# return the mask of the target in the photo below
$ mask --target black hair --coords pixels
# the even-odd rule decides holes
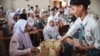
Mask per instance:
[[[34,7],[32,5],[31,7],[32,11]]]
[[[35,6],[38,7],[38,5]]]
[[[47,6],[50,7],[50,5]]]
[[[70,0],[70,4],[73,5],[83,5],[86,10],[87,10],[87,9],[91,2],[89,1],[91,0]]]
[[[33,6],[30,7],[33,8]]]
[[[0,7],[1,10],[3,10],[3,7]]]

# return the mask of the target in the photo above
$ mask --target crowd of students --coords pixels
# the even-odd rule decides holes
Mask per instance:
[[[28,4],[27,7],[29,8],[25,8],[17,9],[15,12],[11,11],[7,11],[7,12],[6,16],[7,14],[8,24],[10,29],[13,29],[13,36],[11,37],[10,46],[10,54],[11,56],[29,54],[29,51],[30,53],[33,49],[34,50],[34,48],[32,48],[32,44],[35,47],[39,46],[39,44],[43,41],[51,39],[53,39],[57,40],[61,38],[61,35],[60,35],[58,30],[60,29],[58,28],[64,25],[70,25],[71,21],[72,23],[70,16],[72,15],[69,9],[69,7],[66,8],[67,7],[63,7],[59,8],[55,7],[51,9],[51,8],[49,5],[47,10],[43,9],[40,10],[37,4],[35,9],[31,6]],[[62,55],[64,56],[67,55],[71,55],[73,53],[68,51],[69,49],[70,47],[71,49],[70,48],[71,52],[72,50],[71,51],[72,47],[73,46],[69,46],[69,44],[66,44],[64,45],[68,47],[65,47],[67,51],[65,51]],[[25,48],[25,51],[24,48],[22,45],[25,44],[27,45],[23,45],[25,46],[29,46],[29,47]],[[29,35],[29,36],[27,36],[26,36],[27,34],[26,33],[30,34]],[[40,36],[39,38],[38,36],[38,32]],[[27,40],[26,41],[27,42],[23,42],[25,41],[24,39],[25,39]],[[20,47],[22,48],[23,50],[20,50]],[[35,51],[38,50],[37,47]],[[15,48],[18,48],[19,46],[19,49],[17,49]],[[24,38],[21,40],[19,39]],[[30,45],[30,46],[29,45],[26,44],[31,44]],[[31,38],[29,40],[29,37]],[[20,43],[21,41],[22,43],[22,44]],[[17,50],[15,52],[15,49]],[[30,51],[28,50],[29,48],[30,50]],[[65,52],[66,52],[68,53],[66,54]],[[68,10],[66,9],[68,8]],[[76,19],[75,17],[74,19]],[[26,39],[25,37],[27,37]],[[13,50],[12,48],[13,46]],[[30,49],[31,47],[32,49]],[[65,11],[67,12],[64,12]],[[26,30],[28,31],[25,31]],[[28,40],[27,39],[27,38],[28,38]]]

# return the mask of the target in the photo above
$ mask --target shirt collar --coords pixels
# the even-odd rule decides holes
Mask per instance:
[[[82,22],[83,25],[86,25],[88,21],[90,16],[89,15],[88,13]]]

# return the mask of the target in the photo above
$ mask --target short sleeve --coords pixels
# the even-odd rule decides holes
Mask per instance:
[[[77,19],[70,29],[69,28],[68,32],[65,34],[72,37],[75,32],[77,32],[77,31],[80,27],[80,22],[81,24],[80,19]]]

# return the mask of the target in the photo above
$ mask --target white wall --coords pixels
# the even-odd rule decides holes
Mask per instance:
[[[13,6],[11,0],[0,0],[0,4],[1,2],[0,6],[1,4],[4,8],[5,9],[13,9]]]
[[[43,9],[47,9],[49,4],[52,8],[53,4],[53,2],[49,0],[28,0],[30,1],[22,0],[0,0],[0,5],[1,5],[6,9],[13,9],[22,8],[26,8],[27,4],[29,4],[33,6],[34,7],[36,6],[34,5],[39,5],[40,10],[41,9],[45,8]]]
[[[90,10],[88,10],[92,13],[100,16],[100,0],[91,0]]]
[[[52,2],[51,2],[48,0],[28,0],[30,1],[22,0],[13,0],[13,4],[15,9],[18,8],[26,8],[27,6],[27,4],[29,4],[33,6],[34,8],[36,4],[37,5],[38,5],[40,9],[44,9],[42,8],[47,9],[49,4],[50,5],[52,6]]]

